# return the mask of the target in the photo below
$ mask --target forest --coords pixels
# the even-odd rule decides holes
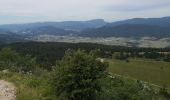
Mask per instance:
[[[86,50],[84,51],[89,52],[92,50],[97,50],[98,52],[98,56],[102,57],[103,58],[111,58],[116,55],[116,58],[119,59],[126,59],[130,57],[145,58],[159,60],[170,62],[170,48],[142,48],[132,47],[114,46],[104,45],[100,44],[88,43],[71,43],[53,42],[44,42],[46,43],[40,42],[17,42],[19,43],[4,44],[0,45],[0,48],[4,48],[7,47],[11,48],[19,53],[20,53],[23,55],[31,55],[31,56],[36,58],[37,62],[46,68],[51,66],[56,63],[56,60],[60,60],[64,55],[66,50],[70,49],[75,50],[81,49],[82,50]]]

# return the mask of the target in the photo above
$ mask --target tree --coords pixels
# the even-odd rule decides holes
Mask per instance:
[[[6,60],[11,61],[15,61],[17,58],[18,60],[19,54],[14,51],[10,48],[3,48],[0,52],[0,60],[3,61],[8,61]]]
[[[123,52],[115,52],[113,56],[115,59],[124,60],[126,60],[129,56],[129,55]]]
[[[22,56],[15,51],[9,48],[3,48],[0,52],[0,70],[9,69],[10,71],[17,72],[21,72],[28,73],[26,72],[34,71],[37,66],[36,59],[31,57],[30,55]]]
[[[67,50],[69,51],[66,51],[64,58],[56,64],[57,65],[53,68],[52,77],[52,81],[56,91],[56,93],[60,100],[95,100],[98,93],[100,92],[101,88],[99,81],[102,77],[106,75],[106,68],[108,67],[108,63],[105,62],[101,62],[100,59],[97,59],[97,56],[93,53],[88,54],[83,51],[79,50],[75,52],[76,51]]]
[[[170,62],[170,54],[167,54],[164,58],[163,60],[167,62]]]

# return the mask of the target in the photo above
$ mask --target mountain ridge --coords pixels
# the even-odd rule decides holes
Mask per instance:
[[[135,18],[123,20],[109,23],[105,26],[113,26],[125,24],[145,24],[149,25],[147,24],[151,25],[166,26],[170,26],[170,18],[168,15],[167,17],[155,18]]]
[[[129,19],[121,21],[120,21],[109,23],[103,26],[98,28],[94,28],[86,30],[83,31],[80,35],[80,36],[91,37],[132,37],[151,36],[160,38],[163,37],[170,37],[170,17],[164,17],[160,18],[137,18]]]
[[[71,21],[55,22],[40,22],[34,23],[18,24],[12,24],[0,25],[0,28],[5,29],[12,31],[18,31],[32,28],[36,28],[46,26],[53,26],[57,28],[66,29],[76,30],[80,30],[88,28],[93,28],[105,25],[108,22],[106,22],[102,19],[93,19],[95,20],[81,21]]]
[[[161,18],[136,18],[130,19],[114,22],[109,23],[104,21],[103,19],[98,19],[86,21],[73,21],[53,22],[48,22],[36,23],[20,24],[2,25],[0,25],[0,31],[1,41],[5,39],[5,41],[7,40],[9,41],[14,39],[11,38],[15,38],[14,40],[18,39],[18,36],[20,39],[20,37],[24,39],[27,38],[32,39],[36,36],[43,35],[65,36],[70,36],[89,37],[116,37],[152,37],[161,38],[170,37],[170,17],[163,17]],[[8,35],[9,37],[10,39],[8,39]],[[6,37],[4,38],[1,37]]]

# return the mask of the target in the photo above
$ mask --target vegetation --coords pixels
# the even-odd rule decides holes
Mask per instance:
[[[115,76],[113,77],[108,77],[101,81],[103,82],[100,83],[103,83],[103,91],[100,95],[98,100],[158,100],[159,96],[155,91],[155,90],[151,89],[153,88],[149,86],[138,80],[134,80],[126,78]]]
[[[16,43],[0,45],[0,48],[8,47],[13,49],[14,50],[15,50],[22,55],[26,56],[28,54],[36,58],[37,63],[42,67],[46,69],[51,70],[51,66],[55,65],[56,61],[57,60],[61,60],[64,55],[66,50],[69,49],[76,50],[81,49],[87,51],[85,52],[89,52],[96,49],[100,50],[99,52],[99,56],[103,58],[113,58],[111,57],[115,54],[113,53],[121,53],[125,54],[123,56],[129,55],[129,57],[138,58],[144,58],[158,60],[167,61],[168,63],[170,56],[170,55],[168,55],[170,52],[170,48],[142,48],[130,47],[112,46],[103,45],[90,43],[60,43],[48,42],[44,43],[40,42],[25,42],[21,43]],[[155,58],[153,58],[153,57],[155,53],[157,55],[159,55]],[[153,53],[152,52],[156,52]],[[148,56],[149,55],[151,56]]]
[[[169,72],[170,74],[170,63],[166,62],[150,60],[146,59],[134,59],[132,58],[131,60],[130,58],[128,63],[124,60],[108,59],[108,60],[110,63],[110,67],[108,69],[110,72],[124,76],[131,77],[138,79],[155,84],[160,86],[165,85],[169,87],[170,87]]]
[[[102,62],[93,54],[89,55],[83,51],[79,50],[76,52],[68,50],[66,53],[66,54],[62,60],[57,63],[56,67],[54,67],[53,74],[53,83],[55,86],[56,92],[59,97],[65,100],[96,100],[97,97],[96,97],[99,92],[101,91],[101,87],[99,81],[100,79],[106,75],[106,69],[108,66],[108,64],[104,62]]]
[[[16,72],[21,72],[25,73],[27,72],[31,72],[35,71],[36,67],[37,67],[36,60],[35,58],[31,58],[31,56],[27,55],[26,56],[22,56],[11,49],[9,48],[3,48],[0,52],[0,70],[10,69],[8,70]]]
[[[169,82],[169,63],[161,61],[157,61],[150,59],[144,59],[134,58],[140,55],[139,53],[131,53],[129,49],[126,48],[125,50],[129,50],[128,52],[122,51],[124,47],[120,47],[115,49],[109,46],[104,46],[93,44],[91,44],[88,48],[87,44],[72,44],[58,43],[57,48],[55,43],[29,43],[17,44],[10,46],[9,45],[6,47],[11,47],[15,50],[9,48],[5,48],[1,49],[0,54],[0,79],[1,79],[13,82],[17,88],[17,100],[88,100],[152,100],[156,100],[161,98],[165,98],[169,99],[169,92],[168,88],[170,83]],[[114,57],[119,56],[124,58],[119,60],[115,59],[111,60],[112,55]],[[159,84],[158,85],[162,86],[158,92],[159,88],[160,87],[156,87],[149,83]],[[81,45],[80,48],[84,48],[83,50],[79,50],[77,46]],[[139,80],[143,80],[149,82],[148,84]],[[43,64],[47,64],[49,60],[48,66],[42,66]],[[101,57],[107,57],[107,60],[102,59]],[[167,50],[168,52],[168,49],[160,49],[160,51]],[[109,68],[106,60],[110,63]],[[65,56],[61,54],[66,51]],[[69,47],[74,50],[67,50]],[[90,51],[93,49],[98,49],[94,51]],[[147,49],[143,51],[151,50],[153,49]],[[59,54],[61,57],[56,58]],[[49,61],[52,59],[55,61]],[[131,76],[129,77],[123,77],[125,76]],[[123,76],[116,75],[118,74]],[[140,49],[141,51],[144,49]],[[45,61],[45,63],[42,62]]]
[[[25,74],[13,72],[7,72],[5,73],[0,71],[0,80],[4,80],[14,83],[17,88],[17,92],[16,96],[17,98],[15,99],[20,100],[57,100],[57,99],[54,92],[53,87],[48,83],[50,83],[49,78],[49,73],[48,73],[44,71],[43,71],[41,75],[35,75]]]

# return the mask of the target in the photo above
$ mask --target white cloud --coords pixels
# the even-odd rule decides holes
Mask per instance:
[[[51,21],[72,20],[85,20],[99,18],[103,18],[107,20],[117,20],[135,17],[152,17],[169,16],[170,14],[170,4],[170,0],[0,0],[0,22],[3,23],[11,23],[11,19],[13,23],[21,22],[46,21],[51,20]],[[5,16],[16,16],[14,17],[9,17],[5,19]],[[1,18],[3,15],[3,19]]]

